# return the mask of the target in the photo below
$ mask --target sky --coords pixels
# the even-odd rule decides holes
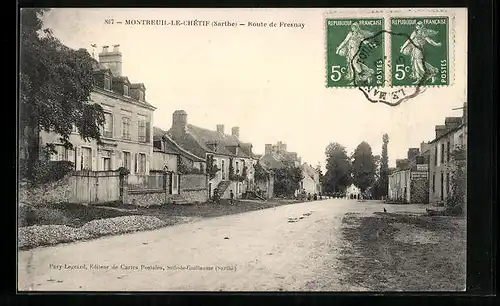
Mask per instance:
[[[435,125],[444,124],[445,116],[461,116],[461,110],[452,110],[466,103],[467,14],[465,10],[458,10],[450,30],[454,47],[451,53],[453,84],[447,87],[427,88],[422,94],[394,108],[380,103],[369,103],[358,89],[334,89],[325,87],[325,66],[324,9],[137,9],[55,8],[44,17],[44,24],[66,45],[73,48],[86,48],[92,54],[92,44],[97,44],[95,54],[99,53],[104,45],[112,46],[119,43],[123,57],[122,72],[132,82],[143,82],[146,87],[146,100],[156,107],[153,125],[168,130],[172,123],[172,113],[180,108],[186,111],[188,123],[201,127],[215,130],[217,124],[224,124],[226,133],[234,126],[240,126],[240,140],[253,143],[255,154],[263,153],[265,144],[281,141],[287,144],[289,151],[297,152],[303,161],[314,165],[325,164],[325,148],[331,141],[344,145],[351,154],[360,142],[365,141],[371,145],[374,154],[381,154],[382,134],[387,133],[390,139],[388,147],[389,165],[394,167],[396,159],[406,157],[407,149],[433,139]],[[270,22],[303,23],[305,27],[204,27],[116,24],[127,19],[195,20],[228,21],[240,23],[255,22]],[[105,19],[114,19],[114,24],[105,24]]]

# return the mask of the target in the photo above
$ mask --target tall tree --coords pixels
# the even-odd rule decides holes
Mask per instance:
[[[353,157],[352,167],[353,173],[353,180],[355,185],[359,188],[361,192],[364,192],[375,183],[376,173],[376,167],[373,155],[372,154],[372,150],[369,144],[363,141],[357,147],[354,152]]]
[[[345,147],[338,143],[334,142],[329,144],[326,148],[325,152],[326,158],[326,172],[323,178],[323,189],[325,193],[344,192],[351,183],[351,168],[350,159],[348,155]]]
[[[67,149],[72,147],[69,137],[75,125],[81,137],[85,140],[95,139],[100,143],[100,128],[104,123],[104,116],[101,106],[90,102],[90,96],[93,86],[93,66],[95,62],[85,49],[74,50],[63,45],[52,33],[50,29],[43,29],[43,15],[50,10],[44,9],[21,9],[20,45],[20,136],[23,152],[28,161],[28,177],[32,177],[34,164],[38,160],[40,151],[39,144],[39,135],[41,131],[53,132],[59,135],[61,141]]]
[[[378,185],[379,195],[382,196],[387,196],[388,194],[388,178],[389,174],[388,157],[388,149],[389,137],[386,133],[385,135],[384,133],[383,138],[382,153],[380,166],[379,173],[379,181]]]

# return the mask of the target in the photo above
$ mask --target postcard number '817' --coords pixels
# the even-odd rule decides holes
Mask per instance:
[[[346,71],[346,67],[342,67],[337,65],[333,65],[332,67],[330,79],[335,82],[339,81],[342,77],[342,76]]]

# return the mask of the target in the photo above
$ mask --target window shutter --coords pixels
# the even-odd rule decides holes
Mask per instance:
[[[146,136],[145,134],[146,138],[146,142],[149,143],[150,141],[150,122],[146,122]]]
[[[133,172],[137,173],[138,171],[138,153],[136,153],[134,154],[135,164],[135,171]]]

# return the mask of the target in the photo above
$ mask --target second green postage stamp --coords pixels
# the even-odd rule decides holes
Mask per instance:
[[[391,86],[445,86],[450,84],[450,70],[448,41],[449,37],[449,17],[423,17],[413,18],[406,17],[402,18],[390,18],[391,40]]]
[[[385,85],[385,69],[384,20],[383,18],[327,18],[326,21],[326,83],[327,87],[356,87],[361,86],[380,87]]]

